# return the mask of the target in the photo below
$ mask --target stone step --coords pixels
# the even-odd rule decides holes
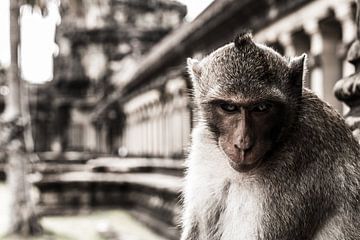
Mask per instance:
[[[150,219],[156,222],[160,222],[167,228],[155,229],[153,225],[154,230],[163,231],[163,235],[168,237],[176,232],[173,228],[177,225],[180,208],[178,202],[180,198],[180,192],[182,184],[182,178],[180,177],[157,173],[113,173],[91,172],[81,171],[56,174],[47,174],[39,178],[33,178],[33,184],[39,191],[39,207],[41,215],[66,214],[88,212],[94,209],[103,208],[115,208],[120,207],[140,212],[145,216],[139,220]]]

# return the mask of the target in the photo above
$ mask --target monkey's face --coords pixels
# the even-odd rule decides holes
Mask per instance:
[[[282,103],[274,101],[263,100],[247,102],[248,101],[238,101],[223,99],[217,99],[207,103],[206,109],[209,114],[207,118],[210,127],[216,137],[218,144],[220,148],[228,158],[231,167],[240,172],[248,171],[260,165],[275,144],[281,131],[281,126],[283,126],[284,118],[282,114],[284,108]]]
[[[193,81],[194,89],[194,100],[199,109],[199,116],[210,128],[219,147],[227,157],[231,166],[239,172],[248,171],[257,167],[272,154],[273,150],[280,141],[285,141],[285,136],[296,117],[298,103],[301,99],[302,91],[303,72],[305,59],[305,55],[288,60],[266,46],[254,43],[250,35],[242,35],[231,44],[226,45],[218,49],[200,61],[188,58],[188,66],[190,75]]]

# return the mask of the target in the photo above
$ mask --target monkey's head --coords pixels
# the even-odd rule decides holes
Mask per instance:
[[[286,140],[286,134],[295,120],[302,93],[304,66],[306,55],[289,60],[281,56],[273,50],[263,45],[254,43],[250,34],[246,33],[236,37],[235,41],[218,49],[200,61],[188,59],[189,72],[193,81],[195,102],[199,110],[200,117],[208,126],[218,146],[226,156],[232,168],[240,172],[249,171],[259,166],[271,156],[272,150],[278,146],[282,140]]]

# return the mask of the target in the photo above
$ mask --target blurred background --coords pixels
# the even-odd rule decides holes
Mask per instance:
[[[184,163],[194,121],[190,96],[192,85],[186,70],[186,57],[192,57],[200,59],[218,47],[231,41],[237,32],[247,29],[251,30],[256,41],[265,43],[284,55],[291,57],[304,53],[308,54],[308,72],[305,85],[344,115],[355,136],[359,136],[360,95],[359,78],[356,72],[360,61],[356,2],[351,0],[207,0],[200,1],[182,0],[0,0],[0,239],[107,239],[126,240],[179,239],[180,192],[184,173]]]

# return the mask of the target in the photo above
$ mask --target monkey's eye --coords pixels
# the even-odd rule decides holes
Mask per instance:
[[[221,103],[220,106],[220,108],[224,111],[231,113],[237,111],[238,109],[234,104],[226,103]]]
[[[257,105],[252,108],[253,113],[254,112],[258,112],[260,113],[269,111],[272,106],[272,104],[268,103],[261,103]]]

